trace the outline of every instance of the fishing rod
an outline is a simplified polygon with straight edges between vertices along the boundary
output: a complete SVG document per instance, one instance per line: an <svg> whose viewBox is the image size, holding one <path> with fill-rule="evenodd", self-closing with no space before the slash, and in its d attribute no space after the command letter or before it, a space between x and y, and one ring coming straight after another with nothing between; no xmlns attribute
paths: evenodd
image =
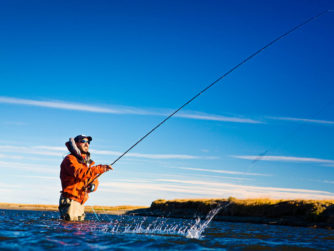
<svg viewBox="0 0 334 251"><path fill-rule="evenodd" d="M173 112L154 127L129 148L115 160L110 164L113 165L118 161L125 155L148 136L178 112L213 86L219 82L238 68L253 58L267 48L271 46L283 38L287 36L291 33L297 30L303 26L307 24L325 14L329 12L333 12L333 10L326 10L318 14L309 18L303 22L295 26L286 32L282 34L268 43L264 46L253 53L244 59L226 72L216 80L209 85L203 89ZM92 181L88 183L87 187L95 181L102 174L98 174Z"/></svg>

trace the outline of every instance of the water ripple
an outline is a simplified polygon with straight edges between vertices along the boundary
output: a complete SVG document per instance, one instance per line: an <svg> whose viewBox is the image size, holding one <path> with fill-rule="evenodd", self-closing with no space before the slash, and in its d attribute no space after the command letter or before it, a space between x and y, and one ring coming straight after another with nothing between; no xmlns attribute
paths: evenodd
<svg viewBox="0 0 334 251"><path fill-rule="evenodd" d="M21 211L9 210L0 210L0 249L14 250L18 249L33 250L43 250L47 249L58 250L72 250L73 248L101 250L110 249L168 249L172 250L179 249L205 250L210 249L241 249L268 250L295 249L306 250L310 249L327 250L334 247L334 231L323 229L305 228L238 223L212 222L204 227L206 221L177 219L171 219L151 217L98 215L99 220L92 214L87 215L88 221L75 223L58 220L58 213L54 212ZM197 234L198 239L194 238Z"/></svg>

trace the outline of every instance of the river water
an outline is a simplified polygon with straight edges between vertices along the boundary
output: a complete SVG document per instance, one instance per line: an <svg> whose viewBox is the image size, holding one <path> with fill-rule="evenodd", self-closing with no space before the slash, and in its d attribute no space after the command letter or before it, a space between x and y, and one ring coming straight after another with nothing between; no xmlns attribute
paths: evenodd
<svg viewBox="0 0 334 251"><path fill-rule="evenodd" d="M334 230L254 224L221 222L207 220L206 221L135 216L118 216L102 214L87 214L87 221L79 223L64 222L60 220L57 212L0 210L0 250L43 250L47 249L56 250L83 250L94 249L98 250L113 249L123 250L134 249L145 250L143 249L196 250L224 249L231 250L308 250L314 249L323 250L334 250Z"/></svg>

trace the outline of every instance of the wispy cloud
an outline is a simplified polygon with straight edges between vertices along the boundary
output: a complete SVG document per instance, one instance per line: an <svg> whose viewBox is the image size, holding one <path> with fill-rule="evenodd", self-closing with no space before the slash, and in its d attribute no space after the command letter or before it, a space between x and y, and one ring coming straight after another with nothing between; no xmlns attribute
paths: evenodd
<svg viewBox="0 0 334 251"><path fill-rule="evenodd" d="M241 185L229 183L217 182L213 182L197 180L162 179L157 179L150 182L142 182L137 180L117 181L117 180L111 183L104 183L100 185L104 191L109 191L110 187L113 192L117 192L119 190L131 193L139 193L137 194L154 191L158 196L159 192L177 193L179 198L190 196L203 197L225 197L232 196L240 198L268 197L272 198L291 199L334 199L334 194L326 191L306 189L282 188L273 187L253 186Z"/></svg>
<svg viewBox="0 0 334 251"><path fill-rule="evenodd" d="M24 159L24 157L19 155L8 155L0 154L0 159L11 159L20 160Z"/></svg>
<svg viewBox="0 0 334 251"><path fill-rule="evenodd" d="M18 146L4 145L0 145L0 152L8 152L24 154L33 154L37 155L54 156L58 156L56 157L62 156L65 150L66 152L65 148L62 148L63 151L62 152L49 150L50 151L48 151L37 146L38 147L30 146L32 147L22 146ZM3 153L2 156L4 156Z"/></svg>
<svg viewBox="0 0 334 251"><path fill-rule="evenodd" d="M294 162L313 163L333 164L334 164L334 160L325 159L317 158L304 157L286 156L268 156L248 155L232 155L231 157L240 159L253 160L273 161L280 162Z"/></svg>
<svg viewBox="0 0 334 251"><path fill-rule="evenodd" d="M52 184L48 183L30 182L22 184L18 187L6 188L6 191L2 194L1 198L1 202L12 203L17 203L40 204L52 204L54 205L58 203L59 198L60 182L52 182ZM0 191L2 190L0 185Z"/></svg>
<svg viewBox="0 0 334 251"><path fill-rule="evenodd" d="M267 117L267 118L275 120L280 120L296 122L301 122L312 123L321 124L334 125L334 121L322 120L311 119L303 118L286 117Z"/></svg>
<svg viewBox="0 0 334 251"><path fill-rule="evenodd" d="M178 169L187 170L203 172L215 173L222 174L238 175L255 176L272 176L268 174L255 173L243 172L233 171L223 170L205 169L197 168L179 167L175 167Z"/></svg>
<svg viewBox="0 0 334 251"><path fill-rule="evenodd" d="M21 176L17 175L17 177L25 178L38 179L49 181L51 180L58 181L60 180L59 177L53 176L45 176L31 175L27 175Z"/></svg>
<svg viewBox="0 0 334 251"><path fill-rule="evenodd" d="M55 158L45 157L34 156L34 154L28 154L22 153L22 155L13 155L12 153L8 153L6 154L0 154L0 160L18 160L22 161L23 159L26 163L27 160L32 161L37 161L41 163L43 163L57 160L58 159L59 161L59 158ZM48 155L42 154L45 156L47 156ZM0 151L1 153L1 149Z"/></svg>
<svg viewBox="0 0 334 251"><path fill-rule="evenodd" d="M105 107L83 104L77 103L73 103L61 101L43 101L27 99L23 99L10 97L6 97L0 96L0 103L29 106L43 107L55 109L59 109L77 111L99 113L118 114L139 115L162 116L168 116L171 112L149 110L132 107L121 106L113 107ZM258 124L262 122L247 118L235 117L229 117L220 115L204 114L195 114L182 112L174 116L188 119L207 120L225 122Z"/></svg>
<svg viewBox="0 0 334 251"><path fill-rule="evenodd" d="M263 122L251 119L234 117L230 117L218 115L202 114L193 114L185 113L175 114L176 117L192 119L201 120L208 120L225 122L244 123L256 124L260 124L263 123Z"/></svg>
<svg viewBox="0 0 334 251"><path fill-rule="evenodd" d="M3 125L16 126L24 126L28 124L26 122L14 121L3 121L2 123Z"/></svg>
<svg viewBox="0 0 334 251"><path fill-rule="evenodd" d="M131 157L149 159L183 159L187 160L192 159L218 159L218 157L214 156L197 156L193 155L177 154L155 154L137 153L133 153L129 152L126 156ZM99 155L116 156L116 157L120 156L123 152L116 151L102 150L91 150L92 153L95 154ZM36 148L48 150L59 151L66 151L66 148L59 147L41 146L36 147Z"/></svg>
<svg viewBox="0 0 334 251"><path fill-rule="evenodd" d="M25 154L29 154L50 156L61 157L68 152L66 147L49 146L32 146L28 147L26 146L22 146L0 145L0 157L4 158L8 156L8 158L19 158L19 156L14 157L9 155L3 155L2 152L7 152ZM201 156L181 154L158 154L136 153L129 153L125 156L130 157L146 159L155 159L155 160L159 159L163 160L170 159L181 159L185 160L200 159L219 159L215 156ZM92 150L91 153L98 155L117 156L115 157L121 156L122 152L115 151L101 150Z"/></svg>
<svg viewBox="0 0 334 251"><path fill-rule="evenodd" d="M183 175L175 174L169 174L167 173L163 174L159 174L159 178L164 178L181 179L185 179L196 178L209 180L220 181L224 180L235 181L239 181L237 182L244 181L250 181L254 179L247 177L248 178L244 177L236 176L238 177L233 176L217 175L219 176L212 174L205 174L202 172L187 172L187 173Z"/></svg>
<svg viewBox="0 0 334 251"><path fill-rule="evenodd" d="M0 188L18 188L22 187L22 185L12 184L0 182Z"/></svg>
<svg viewBox="0 0 334 251"><path fill-rule="evenodd" d="M127 107L121 108L108 108L97 106L89 105L59 101L42 101L26 99L22 99L10 97L0 97L0 103L13 104L18 105L33 106L50 108L68 110L80 111L89 112L99 113L122 114L133 114L148 115L147 111Z"/></svg>
<svg viewBox="0 0 334 251"><path fill-rule="evenodd" d="M43 165L33 164L24 163L20 162L2 161L0 161L0 168L5 169L12 170L15 166L15 169L20 169L33 172L42 173L50 173L54 174L59 173L59 166L51 166L47 164Z"/></svg>
<svg viewBox="0 0 334 251"><path fill-rule="evenodd" d="M330 180L316 179L304 179L307 180L309 182L326 183L324 184L334 184L334 180Z"/></svg>
<svg viewBox="0 0 334 251"><path fill-rule="evenodd" d="M127 156L130 157L140 158L151 159L183 159L187 160L194 159L218 159L218 157L212 156L197 156L193 155L177 154L154 154L134 153L127 153ZM122 152L112 151L106 151L96 150L92 150L92 153L103 155L121 156Z"/></svg>

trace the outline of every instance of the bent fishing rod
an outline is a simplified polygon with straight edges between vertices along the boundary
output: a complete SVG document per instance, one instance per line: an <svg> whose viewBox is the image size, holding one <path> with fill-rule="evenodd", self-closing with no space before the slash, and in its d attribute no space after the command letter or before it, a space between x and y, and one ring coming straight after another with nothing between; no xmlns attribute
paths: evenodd
<svg viewBox="0 0 334 251"><path fill-rule="evenodd" d="M286 32L282 34L268 43L264 46L253 53L247 57L230 69L217 79L209 85L203 89L173 112L154 127L129 148L115 160L111 163L111 167L112 166L142 141L153 132L182 109L205 92L210 88L219 82L241 66L259 54L264 50L290 34L305 25L315 20L326 13L333 12L333 10L327 10L309 18L303 22L295 26ZM98 174L92 181L88 183L87 187L94 182L94 181L103 174Z"/></svg>

